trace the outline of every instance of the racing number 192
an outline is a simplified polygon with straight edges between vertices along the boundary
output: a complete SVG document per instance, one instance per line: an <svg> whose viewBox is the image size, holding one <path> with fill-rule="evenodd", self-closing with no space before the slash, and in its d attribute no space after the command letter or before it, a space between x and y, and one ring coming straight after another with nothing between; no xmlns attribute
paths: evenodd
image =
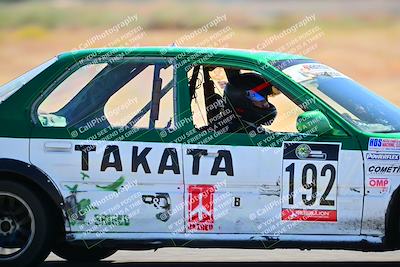
<svg viewBox="0 0 400 267"><path fill-rule="evenodd" d="M308 199L306 194L302 194L302 200L305 205L310 206L314 205L316 201L317 194L318 178L317 167L313 164L307 164L303 167L302 174L302 185L304 189L311 190L312 194L310 199ZM320 206L334 206L336 201L326 199L331 191L335 181L336 177L336 171L335 167L331 164L325 164L321 171L321 177L326 177L328 170L330 173L330 179L327 187L321 197L320 202ZM284 171L289 172L289 204L292 205L294 204L293 194L294 196L294 183L295 163L291 163ZM310 170L312 177L311 182L308 182L308 174Z"/></svg>

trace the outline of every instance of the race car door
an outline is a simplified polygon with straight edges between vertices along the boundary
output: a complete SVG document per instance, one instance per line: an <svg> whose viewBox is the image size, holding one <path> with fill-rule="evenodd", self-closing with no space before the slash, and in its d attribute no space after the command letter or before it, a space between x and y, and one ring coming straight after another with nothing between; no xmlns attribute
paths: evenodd
<svg viewBox="0 0 400 267"><path fill-rule="evenodd" d="M319 137L314 134L300 134L296 128L297 117L307 108L315 108L315 99L297 99L296 104L282 93L270 100L280 112L272 125L267 129L256 129L247 133L229 132L223 123L229 123L233 115L220 110L217 116L222 113L223 118L218 118L218 127L210 129L209 112L227 103L223 97L223 93L219 93L220 97L213 97L216 101L210 106L205 104L207 97L202 97L205 86L197 86L190 108L193 114L193 129L187 129L183 140L189 144L183 146L186 213L186 231L191 232L230 234L271 234L275 235L294 234L360 234L363 194L362 154L351 136L332 136L328 134ZM216 77L210 72L214 85L218 90L218 84L225 84L217 79L223 76L220 71ZM194 75L198 70L194 69L188 73L189 85Z"/></svg>
<svg viewBox="0 0 400 267"><path fill-rule="evenodd" d="M33 115L36 122L33 126L30 157L32 164L40 167L57 185L65 199L72 232L104 233L113 232L170 232L169 223L183 219L183 211L172 212L173 208L181 205L183 198L183 178L181 145L173 142L174 133L162 138L161 132L175 129L175 123L179 118L177 107L174 103L174 99L178 99L175 66L164 59L148 58L138 60L130 58L126 59L112 58L79 63L66 73L62 80L50 86L49 91L37 104L33 111Z"/></svg>

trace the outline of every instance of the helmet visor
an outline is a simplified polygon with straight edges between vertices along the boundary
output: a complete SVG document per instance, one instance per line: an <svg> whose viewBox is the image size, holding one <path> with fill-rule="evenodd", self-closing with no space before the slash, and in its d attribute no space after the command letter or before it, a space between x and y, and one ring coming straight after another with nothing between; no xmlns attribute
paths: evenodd
<svg viewBox="0 0 400 267"><path fill-rule="evenodd" d="M259 108L269 108L269 103L266 98L262 96L262 95L258 93L253 90L249 90L247 91L246 92L246 97L251 101L253 105Z"/></svg>

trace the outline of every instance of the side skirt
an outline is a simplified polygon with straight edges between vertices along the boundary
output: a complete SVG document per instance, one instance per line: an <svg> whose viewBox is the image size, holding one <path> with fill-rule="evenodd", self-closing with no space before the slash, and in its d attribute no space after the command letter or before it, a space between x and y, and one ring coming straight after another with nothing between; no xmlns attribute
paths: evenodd
<svg viewBox="0 0 400 267"><path fill-rule="evenodd" d="M119 249L138 250L155 249L165 247L213 248L239 248L268 249L287 248L310 249L339 249L369 251L382 251L387 250L384 245L382 237L378 237L358 235L351 236L335 235L292 235L270 236L243 234L189 234L181 233L177 234L165 233L75 233L67 235L67 241L74 244L88 247L95 246L107 247Z"/></svg>

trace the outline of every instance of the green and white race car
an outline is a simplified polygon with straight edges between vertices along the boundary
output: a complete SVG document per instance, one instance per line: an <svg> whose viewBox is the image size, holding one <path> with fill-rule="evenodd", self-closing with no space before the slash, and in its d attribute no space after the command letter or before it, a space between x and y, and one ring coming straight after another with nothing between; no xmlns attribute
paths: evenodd
<svg viewBox="0 0 400 267"><path fill-rule="evenodd" d="M281 248L329 248L367 250L385 250L398 248L400 244L400 116L399 109L332 68L305 57L278 53L227 49L150 47L96 49L63 53L0 88L0 266L32 266L43 261L51 251L70 261L94 261L108 257L119 249L142 250L176 246L188 247Z"/></svg>

